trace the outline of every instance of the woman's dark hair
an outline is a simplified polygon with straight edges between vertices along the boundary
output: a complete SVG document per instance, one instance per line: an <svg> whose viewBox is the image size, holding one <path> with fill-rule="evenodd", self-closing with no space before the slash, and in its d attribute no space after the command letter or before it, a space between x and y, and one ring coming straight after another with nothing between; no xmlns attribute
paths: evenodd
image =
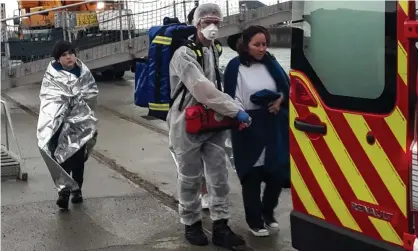
<svg viewBox="0 0 418 251"><path fill-rule="evenodd" d="M267 46L269 46L270 42L270 35L269 31L265 28L261 26L251 26L249 27L243 31L242 35L238 43L237 50L241 64L248 66L250 66L252 63L257 61L256 59L249 54L249 49L248 49L250 41L255 35L260 33L264 34L266 38Z"/></svg>
<svg viewBox="0 0 418 251"><path fill-rule="evenodd" d="M189 13L187 17L188 21L188 24L191 25L192 25L193 20L194 18L194 14L197 7L194 7Z"/></svg>
<svg viewBox="0 0 418 251"><path fill-rule="evenodd" d="M238 41L241 39L242 33L240 33L232 35L227 38L227 43L230 48L235 51L237 51L238 50L237 45Z"/></svg>
<svg viewBox="0 0 418 251"><path fill-rule="evenodd" d="M76 52L75 48L72 43L71 43L67 41L61 41L57 42L52 51L51 55L54 59L58 61L61 56L66 52L68 52L72 54L76 54Z"/></svg>

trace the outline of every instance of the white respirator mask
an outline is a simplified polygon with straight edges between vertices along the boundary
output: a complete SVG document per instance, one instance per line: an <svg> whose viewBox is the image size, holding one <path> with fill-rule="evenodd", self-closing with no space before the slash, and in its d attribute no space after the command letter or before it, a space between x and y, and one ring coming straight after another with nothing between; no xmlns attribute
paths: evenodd
<svg viewBox="0 0 418 251"><path fill-rule="evenodd" d="M202 33L205 38L211 41L212 41L218 38L218 31L219 31L218 27L214 24L210 24L210 25L201 30Z"/></svg>

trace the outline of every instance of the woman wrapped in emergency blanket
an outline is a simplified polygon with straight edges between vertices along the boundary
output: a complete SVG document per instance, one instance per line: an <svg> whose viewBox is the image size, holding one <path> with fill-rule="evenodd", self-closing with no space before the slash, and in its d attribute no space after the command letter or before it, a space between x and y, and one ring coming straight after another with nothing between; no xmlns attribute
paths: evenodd
<svg viewBox="0 0 418 251"><path fill-rule="evenodd" d="M71 192L73 204L83 202L81 191L84 173L84 164L97 139L97 119L94 114L98 93L98 87L90 70L76 57L73 45L65 40L57 43L52 53L54 59L48 66L43 79L40 94L40 108L37 129L38 146L58 191L57 205L63 209L67 209Z"/></svg>

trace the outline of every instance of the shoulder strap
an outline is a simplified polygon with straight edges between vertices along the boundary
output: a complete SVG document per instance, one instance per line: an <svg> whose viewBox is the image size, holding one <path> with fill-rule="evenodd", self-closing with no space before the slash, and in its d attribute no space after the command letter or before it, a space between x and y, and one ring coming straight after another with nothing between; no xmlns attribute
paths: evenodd
<svg viewBox="0 0 418 251"><path fill-rule="evenodd" d="M186 41L184 45L191 49L196 54L197 60L201 66L203 69L204 67L203 53L202 49L197 46L194 42L190 41ZM182 95L181 100L178 108L180 112L183 108L183 107L185 99L187 93L187 89L184 84L180 83L182 85L178 90L173 96L173 97L170 101L170 107L178 97L181 93Z"/></svg>
<svg viewBox="0 0 418 251"><path fill-rule="evenodd" d="M221 77L218 64L217 61L216 52L214 47L212 45L212 49L214 58L214 63L216 78L217 86L218 90L223 91L221 80ZM218 54L219 56L221 55L219 54Z"/></svg>
<svg viewBox="0 0 418 251"><path fill-rule="evenodd" d="M184 45L191 49L196 55L198 61L202 68L204 68L203 52L202 48L195 43L189 40L184 44Z"/></svg>
<svg viewBox="0 0 418 251"><path fill-rule="evenodd" d="M214 61L214 65L216 77L217 87L221 92L223 88L222 89L221 77L217 61L215 47L219 56L222 54L222 47L219 42L217 44L215 39L215 44L216 45L211 47L213 52ZM205 68L204 63L203 52L202 48L195 43L189 40L183 45L193 50L196 55L197 59L197 60L203 69ZM185 98L187 92L187 88L182 84L178 91L174 94L170 105L172 105L178 96L182 93L182 97L179 106L179 108L180 112L183 108L183 106Z"/></svg>
<svg viewBox="0 0 418 251"><path fill-rule="evenodd" d="M223 52L223 48L221 42L217 40L216 41L215 39L214 44L218 52L220 58L220 56L221 56Z"/></svg>

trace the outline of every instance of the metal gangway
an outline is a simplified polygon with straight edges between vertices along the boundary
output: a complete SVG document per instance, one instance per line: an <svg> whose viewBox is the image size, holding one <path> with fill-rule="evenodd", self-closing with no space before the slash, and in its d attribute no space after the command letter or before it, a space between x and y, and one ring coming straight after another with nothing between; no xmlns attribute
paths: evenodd
<svg viewBox="0 0 418 251"><path fill-rule="evenodd" d="M204 2L217 3L223 11L224 19L220 31L220 38L236 34L251 25L261 25L267 27L277 24L286 22L291 20L291 1L283 3L278 1L274 4L253 9L248 9L245 2L250 1L228 0L202 0L198 1L182 0L151 0L141 1L123 0L125 1L114 1L124 7L118 11L96 10L96 20L86 14L84 19L75 17L73 12L67 10L68 6L37 12L37 14L45 14L49 11L54 10L55 16L54 27L49 29L23 30L21 26L14 25L13 18L2 18L2 43L1 86L2 90L19 86L40 82L48 64L51 60L50 56L51 50L57 40L67 40L73 42L79 50L77 56L93 71L111 65L116 65L131 61L146 56L148 52L148 32L149 27L162 24L164 17L178 17L182 23L187 20L187 15L193 7ZM36 14L31 13L16 17L19 21ZM87 0L82 3L71 4L71 7L92 2L91 0Z"/></svg>
<svg viewBox="0 0 418 251"><path fill-rule="evenodd" d="M28 177L27 173L22 171L22 166L24 166L24 160L23 160L18 141L15 134L10 111L7 103L3 100L1 100L1 119L2 123L1 128L2 132L1 143L1 178L4 179L15 178L19 179L23 181L27 181ZM10 135L15 144L13 151L10 143Z"/></svg>

